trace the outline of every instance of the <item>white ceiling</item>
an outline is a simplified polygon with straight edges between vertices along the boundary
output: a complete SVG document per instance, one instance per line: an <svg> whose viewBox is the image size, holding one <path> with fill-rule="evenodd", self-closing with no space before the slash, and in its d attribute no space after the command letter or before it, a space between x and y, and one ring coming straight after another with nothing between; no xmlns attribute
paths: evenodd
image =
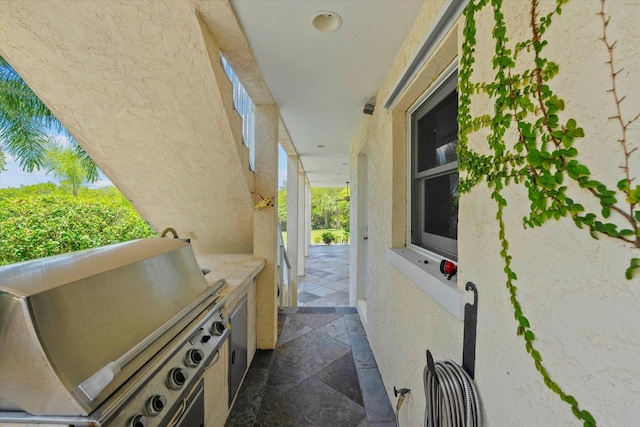
<svg viewBox="0 0 640 427"><path fill-rule="evenodd" d="M231 0L255 57L261 73L277 105L312 186L344 186L349 179L349 144L367 116L362 112L365 103L376 94L403 41L425 0L261 0ZM333 11L342 17L342 26L335 32L321 33L311 25L312 17L320 11Z"/></svg>

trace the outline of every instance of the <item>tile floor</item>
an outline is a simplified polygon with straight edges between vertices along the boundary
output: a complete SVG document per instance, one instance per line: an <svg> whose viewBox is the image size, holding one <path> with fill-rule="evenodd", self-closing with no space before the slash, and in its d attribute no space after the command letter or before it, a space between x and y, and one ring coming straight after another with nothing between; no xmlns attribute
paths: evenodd
<svg viewBox="0 0 640 427"><path fill-rule="evenodd" d="M275 350L258 351L248 371L227 421L226 427L251 427L302 427L306 426L325 427L362 427L366 426L395 427L395 416L355 307L301 307L297 308L286 308L278 315L279 338Z"/></svg>
<svg viewBox="0 0 640 427"><path fill-rule="evenodd" d="M298 307L347 307L349 303L349 245L311 245L309 249L309 256L306 260L305 275L298 278Z"/></svg>
<svg viewBox="0 0 640 427"><path fill-rule="evenodd" d="M306 261L306 275L298 279L298 308L285 308L278 316L278 341L275 350L257 352L244 380L227 421L226 427L302 427L306 426L323 427L395 427L395 416L359 317L355 308L349 307L349 245L318 245L310 247L310 255Z"/></svg>

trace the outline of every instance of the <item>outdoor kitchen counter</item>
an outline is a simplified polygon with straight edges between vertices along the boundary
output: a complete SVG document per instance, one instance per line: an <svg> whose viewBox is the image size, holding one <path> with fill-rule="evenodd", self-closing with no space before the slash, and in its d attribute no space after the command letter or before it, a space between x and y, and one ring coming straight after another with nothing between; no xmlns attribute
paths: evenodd
<svg viewBox="0 0 640 427"><path fill-rule="evenodd" d="M221 361L210 369L206 370L204 375L205 391L205 427L223 427L228 416L230 405L230 390L232 369L241 379L252 361L257 347L257 329L256 283L254 279L265 266L265 260L252 255L238 254L212 254L195 256L201 268L212 269L205 277L210 286L220 279L225 279L227 283L219 292L220 296L227 298L222 311L228 322L234 323L230 316L233 311L244 303L246 312L246 331L238 335L244 342L242 346L246 352L246 363L243 367L244 372L237 372L232 366L232 361L230 357L237 343L233 337L234 331L239 331L235 326L232 330L230 338L223 346L220 353ZM232 345L231 340L236 344Z"/></svg>
<svg viewBox="0 0 640 427"><path fill-rule="evenodd" d="M265 260L261 258L257 258L250 254L210 254L206 255L197 255L196 258L201 268L208 268L212 271L204 276L211 286L220 279L224 278L228 284L219 291L220 296L227 297L226 307L234 307L236 303L246 292L247 287L254 282L252 281L265 266Z"/></svg>

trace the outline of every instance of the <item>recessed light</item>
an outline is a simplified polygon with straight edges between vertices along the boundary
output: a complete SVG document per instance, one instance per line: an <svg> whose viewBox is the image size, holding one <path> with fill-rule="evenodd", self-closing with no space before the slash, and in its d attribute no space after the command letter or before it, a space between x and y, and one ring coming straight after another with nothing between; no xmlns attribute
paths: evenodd
<svg viewBox="0 0 640 427"><path fill-rule="evenodd" d="M348 163L342 163L342 165L348 165Z"/></svg>
<svg viewBox="0 0 640 427"><path fill-rule="evenodd" d="M342 19L337 13L330 11L322 11L315 14L312 19L312 24L314 28L321 32L332 32L336 30L340 27L342 23Z"/></svg>
<svg viewBox="0 0 640 427"><path fill-rule="evenodd" d="M324 145L321 144L317 145L317 148L323 148L326 146Z"/></svg>

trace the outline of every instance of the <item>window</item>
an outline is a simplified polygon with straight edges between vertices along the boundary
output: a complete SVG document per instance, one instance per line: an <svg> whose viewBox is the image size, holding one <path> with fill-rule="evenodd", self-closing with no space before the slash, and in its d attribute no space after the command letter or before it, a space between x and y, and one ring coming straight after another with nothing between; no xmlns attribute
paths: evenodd
<svg viewBox="0 0 640 427"><path fill-rule="evenodd" d="M250 169L255 170L255 109L255 105L249 96L225 57L221 54L220 58L224 71L233 84L233 101L234 107L243 120L243 129L242 127L243 143L249 148L250 156Z"/></svg>
<svg viewBox="0 0 640 427"><path fill-rule="evenodd" d="M458 127L457 122L458 96L456 89L457 73L450 75L429 94L424 102L417 107L411 115L411 176L410 180L411 214L411 243L457 261L457 235L458 209L457 190L458 180L456 148Z"/></svg>

